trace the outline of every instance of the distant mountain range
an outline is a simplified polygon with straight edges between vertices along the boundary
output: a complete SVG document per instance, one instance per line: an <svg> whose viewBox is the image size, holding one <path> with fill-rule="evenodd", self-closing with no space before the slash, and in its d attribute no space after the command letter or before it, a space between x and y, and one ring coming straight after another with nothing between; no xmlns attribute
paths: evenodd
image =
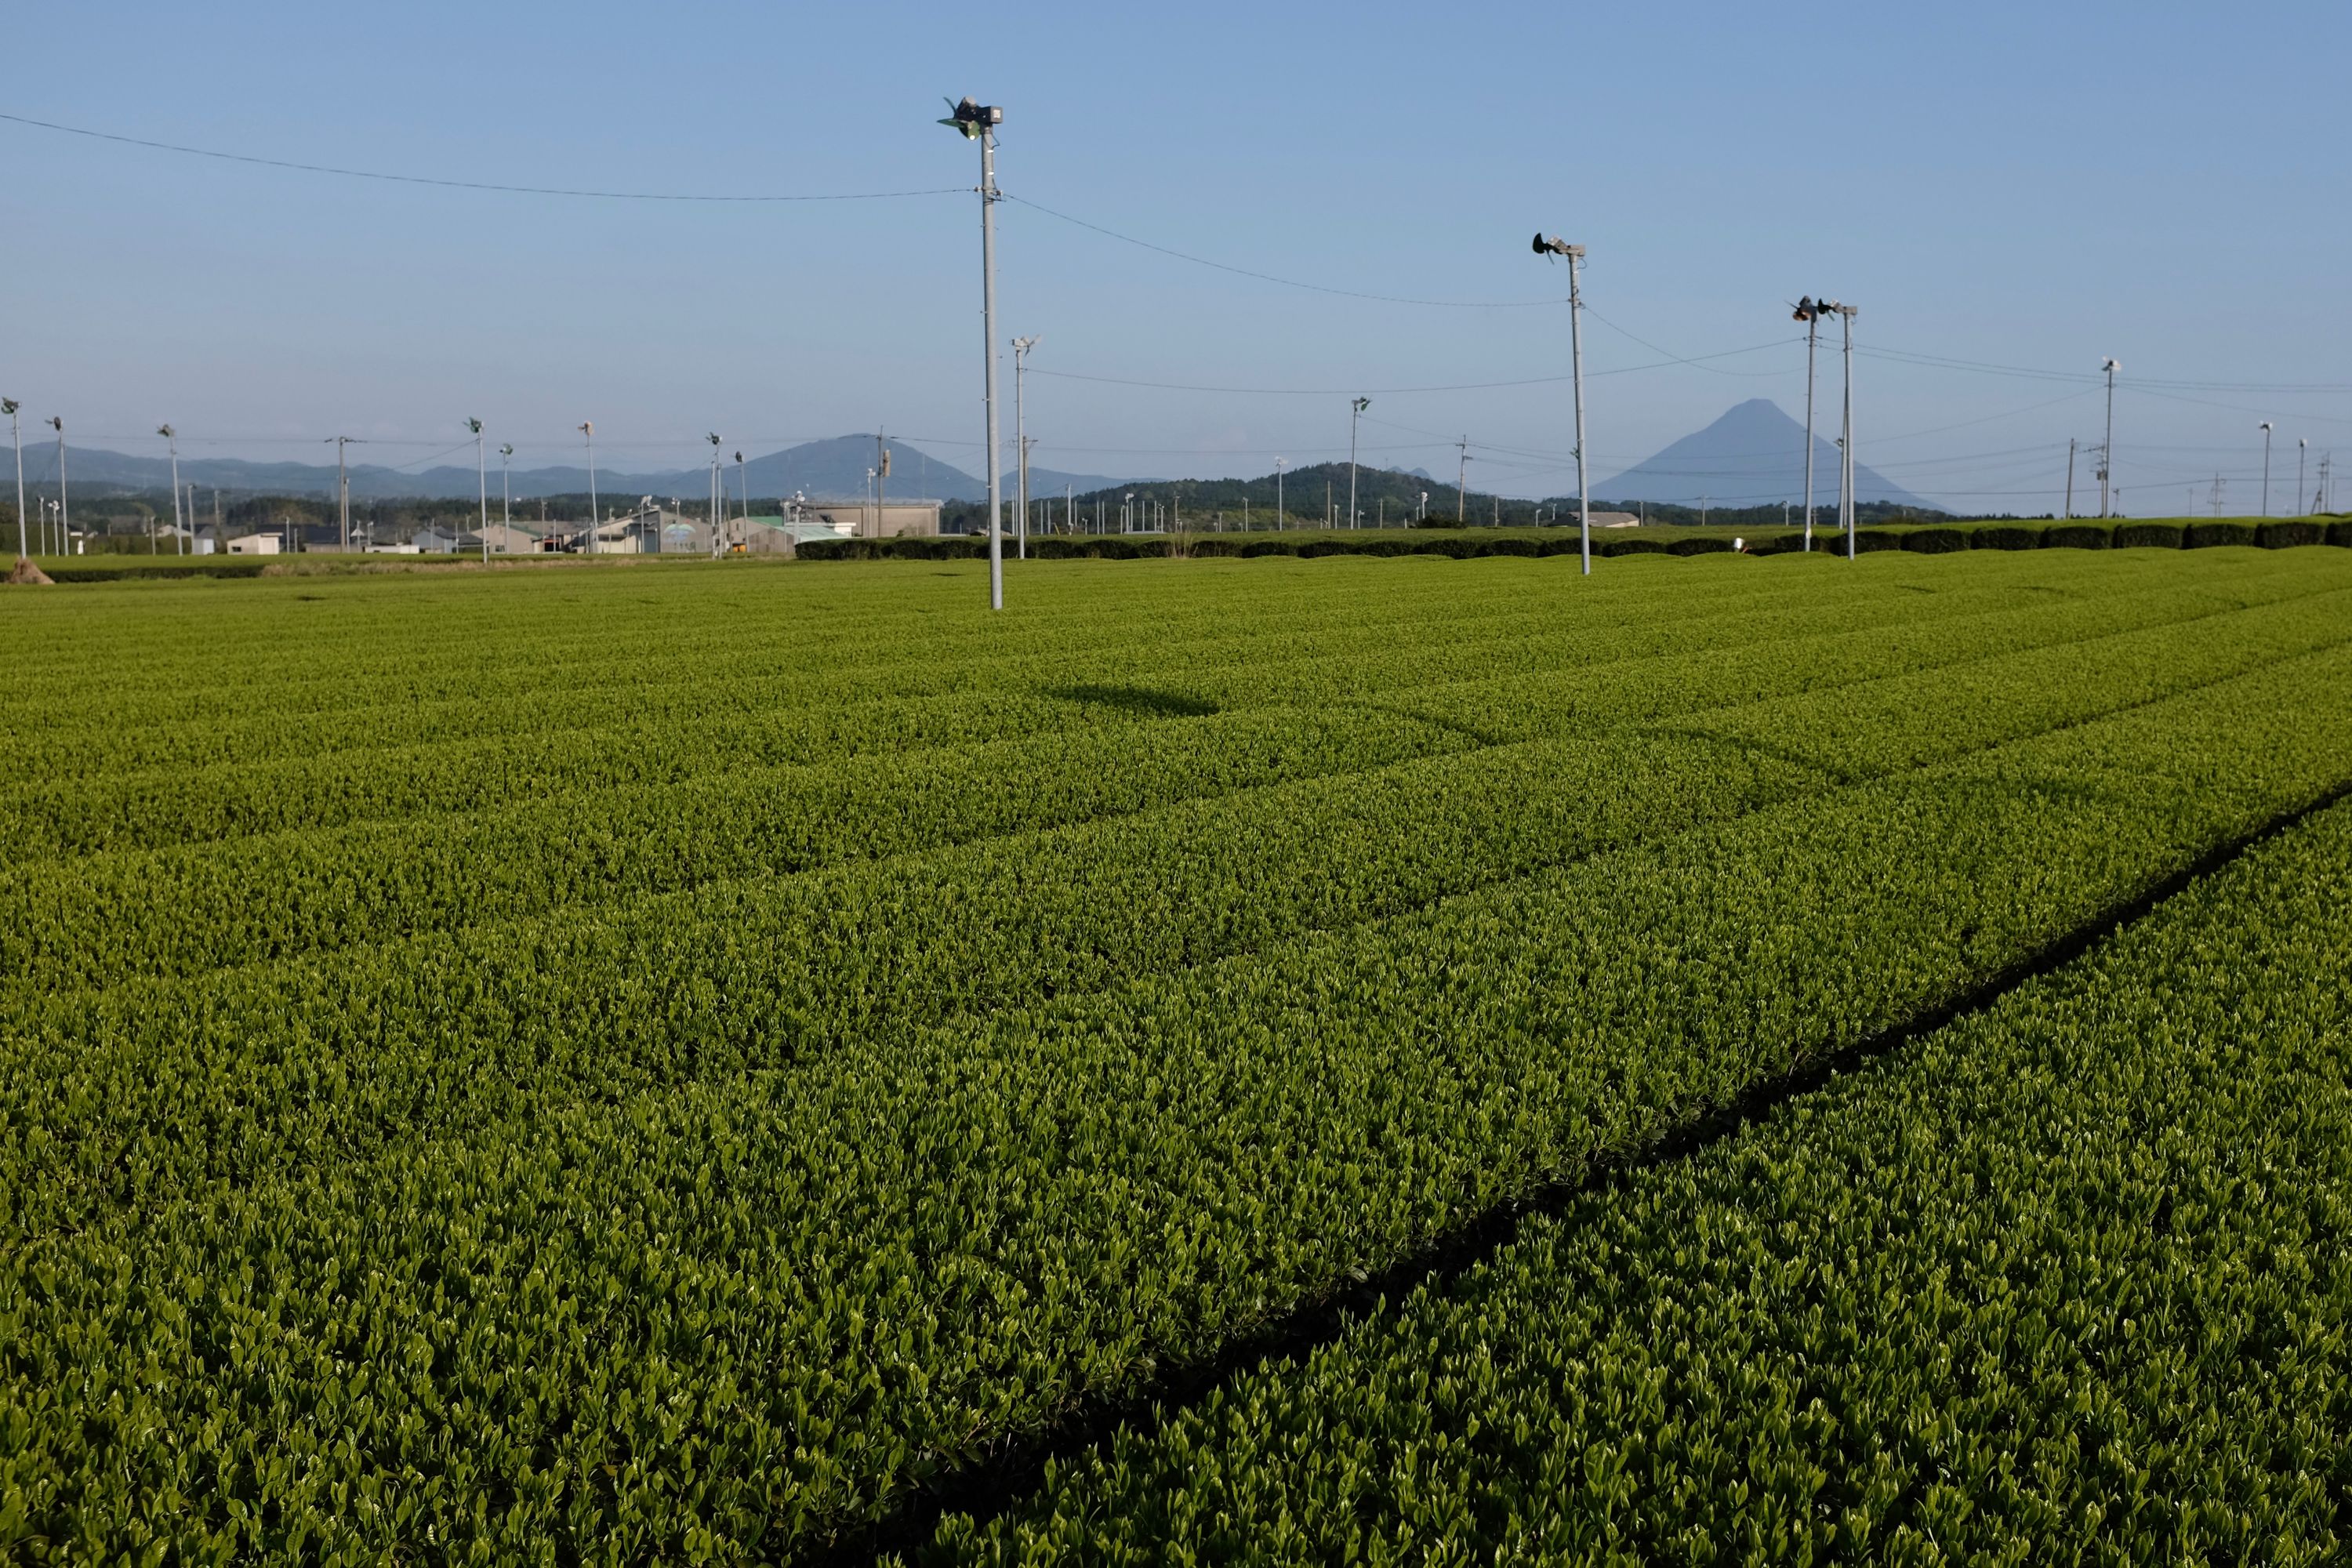
<svg viewBox="0 0 2352 1568"><path fill-rule="evenodd" d="M865 496L877 449L872 435L854 435L817 441L746 459L750 494L762 498L803 493L813 500L846 500ZM335 489L334 465L184 457L178 465L182 482L240 492L298 496L332 496ZM471 468L444 466L415 472L356 461L348 469L352 496L359 500L471 499L477 494L478 475ZM986 482L894 437L887 495L894 500L984 500ZM170 485L170 461L68 445L67 477L76 490L164 490ZM708 493L708 468L633 472L599 466L594 481L601 496L624 504L644 495L683 498L690 506ZM584 464L512 470L512 494L518 499L587 493L591 479ZM1045 468L1033 463L1030 479L1034 494L1094 490L1133 481ZM55 485L55 446L28 442L25 455L28 482ZM731 460L724 464L730 495L738 494L738 477ZM1015 478L1009 466L1001 479L1008 498L1014 493ZM495 502L501 484L494 470L488 486Z"/></svg>
<svg viewBox="0 0 2352 1568"><path fill-rule="evenodd" d="M1769 399L1739 403L1705 427L1591 488L1595 501L1738 509L1801 501L1804 428ZM747 459L749 492L759 499L803 494L814 500L864 497L876 454L874 437L861 434L815 441ZM333 465L182 457L183 481L243 494L331 497L336 480ZM969 503L985 500L985 481L907 441L891 438L890 498ZM416 473L360 461L349 470L353 498L370 500L471 500L478 476L466 466L440 466ZM167 459L68 447L68 477L79 492L162 491L170 482ZM690 509L707 493L708 468L631 471L599 468L595 488L608 502L625 505L641 496L682 499ZM1438 493L1437 510L1452 507L1452 489L1418 468L1379 481L1367 465L1360 480L1360 505L1412 511L1423 489ZM1181 481L1187 509L1270 504L1275 486L1267 475L1261 479ZM515 499L585 495L590 486L586 467L567 465L513 470L511 480ZM1058 499L1067 489L1083 496L1168 481L1076 473L1032 466L1032 492ZM1933 511L1930 505L1863 464L1856 471L1859 501ZM1829 436L1817 433L1814 442L1817 505L1834 507L1839 452ZM1323 499L1308 469L1293 470L1288 499L1299 513L1319 515ZM55 484L54 447L35 441L26 447L26 479L37 486ZM740 493L732 461L726 463L729 494ZM1002 479L1009 500L1016 482L1009 468ZM1328 466L1344 487L1346 464ZM495 501L500 482L494 473L488 486Z"/></svg>
<svg viewBox="0 0 2352 1568"><path fill-rule="evenodd" d="M1696 507L1703 501L1729 510L1787 502L1802 505L1805 435L1803 426L1767 399L1753 399L1736 405L1703 429L1673 443L1643 461L1592 486L1593 496L1613 502L1643 501ZM1839 451L1833 440L1835 417L1818 416L1814 446L1816 505L1834 509L1838 489ZM1858 462L1855 481L1858 503L1882 502L1926 510L1931 506Z"/></svg>

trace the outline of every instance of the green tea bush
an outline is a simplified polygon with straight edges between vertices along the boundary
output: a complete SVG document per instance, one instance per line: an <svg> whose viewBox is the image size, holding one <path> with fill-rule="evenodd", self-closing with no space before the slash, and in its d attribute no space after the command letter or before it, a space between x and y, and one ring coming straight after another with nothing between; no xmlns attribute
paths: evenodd
<svg viewBox="0 0 2352 1568"><path fill-rule="evenodd" d="M2282 549L2325 544L2327 538L2327 525L2312 521L2294 520L2258 524L2255 542L2260 548Z"/></svg>
<svg viewBox="0 0 2352 1568"><path fill-rule="evenodd" d="M2043 530L2037 526L2005 524L1982 525L1970 531L1971 548L1984 550L2022 551L2041 548L2044 542Z"/></svg>
<svg viewBox="0 0 2352 1568"><path fill-rule="evenodd" d="M2044 531L2043 542L2046 548L2105 549L2115 544L2114 530L2102 523L2068 521L2051 525Z"/></svg>
<svg viewBox="0 0 2352 1568"><path fill-rule="evenodd" d="M1941 554L1965 551L1971 547L1968 531L1958 529L1937 527L1924 527L1906 531L1900 537L1901 548L1923 554Z"/></svg>
<svg viewBox="0 0 2352 1568"><path fill-rule="evenodd" d="M2252 547L2257 543L2256 527L2253 523L2233 521L2220 521L2188 524L2185 529L2183 543L2187 549L2231 546Z"/></svg>
<svg viewBox="0 0 2352 1568"><path fill-rule="evenodd" d="M2112 531L2114 548L2156 548L2175 549L2183 547L2186 531L2181 524L2163 522L2116 522Z"/></svg>

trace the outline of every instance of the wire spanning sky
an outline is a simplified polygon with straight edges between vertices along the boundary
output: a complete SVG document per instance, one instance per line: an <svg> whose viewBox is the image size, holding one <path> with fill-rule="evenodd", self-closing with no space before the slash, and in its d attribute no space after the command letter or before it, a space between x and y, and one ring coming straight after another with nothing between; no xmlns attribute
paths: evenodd
<svg viewBox="0 0 2352 1568"><path fill-rule="evenodd" d="M377 460L424 461L479 415L525 465L569 460L585 418L614 463L688 467L711 429L749 448L887 426L977 471L982 467L975 153L934 120L961 93L1002 104L1000 336L1038 334L1026 401L1041 465L1123 476L1254 474L1346 456L1348 396L1367 390L1366 458L1450 478L1466 435L1475 487L1553 495L1569 489L1566 272L1528 252L1537 227L1587 244L1589 419L1596 477L1611 475L1753 395L1802 416L1804 356L1786 301L1810 291L1857 302L1858 455L1900 486L1961 510L2037 511L2058 504L2068 440L2101 437L2100 358L2122 359L2115 469L2129 512L2204 510L2219 474L2234 513L2256 509L2263 418L2276 426L2274 509L2286 510L2298 437L2352 463L2352 319L2342 287L2352 238L2338 111L2352 17L2342 5L1762 8L1532 6L1088 7L463 6L429 1L399 7L47 7L11 19L16 69L0 104L10 283L0 338L0 388L89 444L144 452L168 418L191 453L316 461L326 436L370 437ZM1835 407L1838 362L1824 354L1820 396Z"/></svg>

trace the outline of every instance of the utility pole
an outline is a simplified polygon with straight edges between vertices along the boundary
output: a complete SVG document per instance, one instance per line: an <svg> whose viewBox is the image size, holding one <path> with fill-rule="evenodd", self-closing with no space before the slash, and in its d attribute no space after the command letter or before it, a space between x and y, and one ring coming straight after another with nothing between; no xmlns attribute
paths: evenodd
<svg viewBox="0 0 2352 1568"><path fill-rule="evenodd" d="M2265 420L2258 426L2264 437L2264 447L2262 516L2269 518L2271 489L2270 483L2273 422Z"/></svg>
<svg viewBox="0 0 2352 1568"><path fill-rule="evenodd" d="M170 458L174 511L175 553L185 553L185 547L179 531L182 525L178 474L176 461L176 433L173 426L167 423L159 426L157 433L166 438ZM185 537L193 538L193 512L191 508Z"/></svg>
<svg viewBox="0 0 2352 1568"><path fill-rule="evenodd" d="M2296 489L2294 494L2294 504L2298 510L2303 507L2304 487L2305 472L2305 462L2307 438L2298 437L2298 467Z"/></svg>
<svg viewBox="0 0 2352 1568"><path fill-rule="evenodd" d="M25 487L21 439L21 405L16 398L0 399L0 412L5 412L10 417L12 426L12 444L15 453L16 481L16 508L18 526L18 560L29 560L26 512L26 494Z"/></svg>
<svg viewBox="0 0 2352 1568"><path fill-rule="evenodd" d="M2120 368L2120 362L2111 356L2103 360L2103 370L2106 379L2105 434L2102 447L2098 476L2101 485L2101 519L2111 516L2110 498L2113 450L2113 398L2116 376Z"/></svg>
<svg viewBox="0 0 2352 1568"><path fill-rule="evenodd" d="M1702 528L1707 525L1709 496L1703 494L1699 499L1702 516Z"/></svg>
<svg viewBox="0 0 2352 1568"><path fill-rule="evenodd" d="M875 521L875 537L880 539L884 531L884 503L887 491L887 478L889 472L890 456L883 432L878 427L876 435L877 446L877 461L874 470Z"/></svg>
<svg viewBox="0 0 2352 1568"><path fill-rule="evenodd" d="M733 455L738 467L740 502L741 508L739 542L746 542L748 549L750 516L748 485L748 471L743 453L740 449Z"/></svg>
<svg viewBox="0 0 2352 1568"><path fill-rule="evenodd" d="M2225 491L2225 482L2221 476L2217 472L2212 481L2210 502L2212 515L2217 518L2221 514L2223 498Z"/></svg>
<svg viewBox="0 0 2352 1568"><path fill-rule="evenodd" d="M511 537L511 510L510 459L515 450L509 442L501 446L502 473L502 526L507 531L506 539L510 544ZM482 539L482 562L487 564L488 555L486 528Z"/></svg>
<svg viewBox="0 0 2352 1568"><path fill-rule="evenodd" d="M952 116L941 121L980 143L982 232L983 291L984 388L989 505L990 594L992 609L1003 609L1001 500L1001 454L995 397L997 360L993 325L995 295L993 245L993 207L1001 197L994 182L994 128L1003 121L1001 107L978 105L969 95L953 107Z"/></svg>
<svg viewBox="0 0 2352 1568"><path fill-rule="evenodd" d="M1466 524L1466 465L1468 458L1466 449L1466 433L1457 443L1460 454L1457 471L1457 525Z"/></svg>
<svg viewBox="0 0 2352 1568"><path fill-rule="evenodd" d="M345 447L358 438L340 436L327 439L338 447L339 550L348 552L350 546L350 528L349 498Z"/></svg>
<svg viewBox="0 0 2352 1568"><path fill-rule="evenodd" d="M1336 507L1333 498L1333 482L1327 477L1327 497L1325 527L1334 526L1337 521Z"/></svg>
<svg viewBox="0 0 2352 1568"><path fill-rule="evenodd" d="M1277 497L1276 531L1279 531L1286 526L1283 496L1284 458L1277 456L1275 466Z"/></svg>
<svg viewBox="0 0 2352 1568"><path fill-rule="evenodd" d="M2069 456L2063 512L2063 520L2072 520L2072 493L2074 486L2077 441L2074 438L2069 439Z"/></svg>
<svg viewBox="0 0 2352 1568"><path fill-rule="evenodd" d="M1357 443L1358 425L1361 413L1370 406L1370 399L1367 396L1357 396L1351 404L1350 439L1350 480L1348 527L1352 530L1358 526L1357 502Z"/></svg>
<svg viewBox="0 0 2352 1568"><path fill-rule="evenodd" d="M599 500L597 495L593 450L593 421L584 421L578 428L583 433L586 444L591 500L591 506L588 528L583 545L583 553L593 553L595 533L598 522ZM542 521L544 521L544 505L542 505Z"/></svg>
<svg viewBox="0 0 2352 1568"><path fill-rule="evenodd" d="M1575 454L1578 474L1582 571L1587 576L1591 574L1590 501L1584 410L1581 387L1580 306L1580 269L1587 247L1568 244L1556 236L1547 240L1538 230L1533 247L1538 255L1566 257L1570 269L1570 306L1571 331L1572 380L1575 430ZM1499 524L1499 501L1497 498L1496 520Z"/></svg>

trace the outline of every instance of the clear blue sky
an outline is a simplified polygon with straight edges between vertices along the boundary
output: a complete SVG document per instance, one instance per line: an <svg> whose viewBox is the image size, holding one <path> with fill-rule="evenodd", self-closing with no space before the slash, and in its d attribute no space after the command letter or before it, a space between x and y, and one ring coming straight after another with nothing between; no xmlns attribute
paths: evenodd
<svg viewBox="0 0 2352 1568"><path fill-rule="evenodd" d="M2 123L9 280L0 387L91 444L146 451L168 417L200 452L309 459L337 429L436 451L478 413L529 462L562 458L586 417L615 465L692 464L705 429L757 448L886 424L976 470L981 430L975 153L933 120L963 91L1006 106L999 181L1015 197L1230 264L1369 292L1480 301L1559 296L1566 276L1528 252L1537 226L1590 245L1588 370L1603 373L1685 357L1789 338L1787 299L1814 289L1858 301L1864 346L2088 374L2111 353L2133 377L2252 385L2133 390L2118 399L2118 476L2130 511L2178 513L2217 468L2231 476L2229 510L2252 510L2262 417L2277 422L2284 504L2298 435L2352 464L2352 393L2271 390L2302 383L2352 389L2352 238L2343 106L2352 79L2352 8L2338 4L1901 6L875 6L421 4L47 6L13 15L6 113L242 153L457 179L686 193L840 193L963 185L965 195L774 206L589 201L352 181L194 159ZM1035 370L1214 386L1334 388L1325 396L1214 395L1033 377L1028 409L1041 464L1123 475L1248 473L1346 454L1346 389L1503 381L1566 370L1565 310L1416 308L1314 294L1182 263L1010 204L1000 209L1000 335L1042 334ZM1862 359L1859 455L1903 485L1958 503L2033 511L2053 504L2066 437L2099 436L2093 386ZM1515 494L1570 489L1566 386L1376 395L1363 434L1369 459L1452 474L1454 435L1498 447L1473 475ZM1589 395L1595 474L1609 474L1755 395L1802 412L1801 346L1594 378Z"/></svg>

